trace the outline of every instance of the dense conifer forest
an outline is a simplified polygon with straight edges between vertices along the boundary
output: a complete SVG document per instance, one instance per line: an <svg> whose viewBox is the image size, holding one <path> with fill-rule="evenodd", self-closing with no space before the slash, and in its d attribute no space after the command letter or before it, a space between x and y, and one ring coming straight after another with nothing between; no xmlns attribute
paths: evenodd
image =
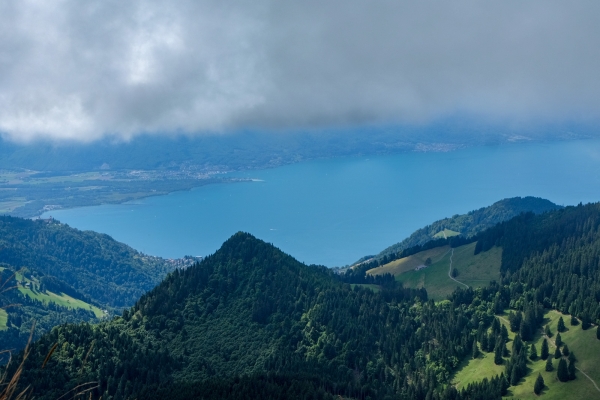
<svg viewBox="0 0 600 400"><path fill-rule="evenodd" d="M576 356L560 340L557 332L552 333L557 347L554 363L548 348L536 349L530 339L541 330L544 310L554 308L573 315L570 324L584 324L588 329L600 320L600 203L565 208L539 215L523 214L475 236L477 253L495 245L502 246L502 279L479 289L457 289L446 301L432 302L424 290L404 289L385 276L374 291L369 286L349 282L324 267L303 265L277 249L243 232L233 236L215 253L191 268L175 271L118 318L98 324L73 324L56 327L33 345L20 381L22 389L31 384L31 393L40 399L56 399L70 390L84 390L89 386L92 398L114 399L137 398L189 399L280 398L331 399L339 396L358 399L414 399L425 400L500 399L527 374L526 360L546 357L562 383L576 378ZM500 375L456 389L449 381L460 362L481 352L494 353L494 361L504 368ZM496 315L509 308L509 328L515 335L512 340ZM532 390L544 389L543 378ZM9 375L17 366L10 364Z"/></svg>
<svg viewBox="0 0 600 400"><path fill-rule="evenodd" d="M108 316L115 310L119 311L134 304L139 297L158 283L174 268L163 259L144 255L104 234L77 230L53 220L30 220L0 215L0 309L9 306L5 311L7 318L6 325L0 324L0 350L23 348L27 342L33 321L35 321L35 338L57 325L68 322L95 321L98 317L85 304L93 305L106 310ZM69 296L74 300L81 300L80 307L71 307L68 303L59 301L53 302L48 292Z"/></svg>

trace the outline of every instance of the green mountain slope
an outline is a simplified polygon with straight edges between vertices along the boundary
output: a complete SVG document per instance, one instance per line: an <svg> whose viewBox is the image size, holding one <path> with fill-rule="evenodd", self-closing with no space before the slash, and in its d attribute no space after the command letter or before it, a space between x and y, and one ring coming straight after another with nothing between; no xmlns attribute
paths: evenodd
<svg viewBox="0 0 600 400"><path fill-rule="evenodd" d="M130 247L114 240L110 236L89 231L81 231L55 221L47 220L29 220L4 216L0 216L0 263L11 266L15 270L24 267L40 276L52 276L72 287L82 296L101 305L120 308L132 305L141 295L155 286L172 269L162 259L143 255Z"/></svg>
<svg viewBox="0 0 600 400"><path fill-rule="evenodd" d="M119 318L94 325L85 324L60 326L43 336L34 346L26 362L20 385L42 399L56 398L85 382L92 382L91 398L231 399L236 398L343 398L464 400L471 399L529 398L539 371L547 382L542 396L590 399L588 374L594 380L599 368L586 352L596 348L595 330L600 317L600 203L583 206L569 207L539 215L523 214L478 234L471 243L450 241L462 250L465 259L502 249L498 280L480 288L456 289L445 301L426 300L425 290L402 288L392 280L381 278L377 292L360 286L370 282L350 282L322 267L303 265L281 251L245 233L236 234L216 253L189 269L172 273ZM533 356L532 343L539 355L542 328L549 323L553 341L557 339L557 311L578 318L581 329L567 323L562 338L576 356L560 356L566 372L558 377L558 358L551 372L540 371L541 362ZM40 368L51 349L56 347L44 369ZM17 365L9 366L9 377Z"/></svg>
<svg viewBox="0 0 600 400"><path fill-rule="evenodd" d="M493 280L499 280L502 251L501 247L494 247L485 252L474 255L476 242L452 248L448 245L427 250L391 262L382 266L368 270L366 274L373 275L391 274L407 288L425 288L430 298L437 300L445 299L457 288L469 286L474 288L487 286Z"/></svg>
<svg viewBox="0 0 600 400"><path fill-rule="evenodd" d="M12 305L0 314L0 349L19 349L24 347L28 340L31 328L35 324L34 338L62 323L84 321L94 321L105 316L113 310L131 306L141 295L155 286L173 268L162 259L146 256L121 243L117 242L108 236L88 231L82 232L55 221L35 221L2 216L0 220L0 299L0 308Z"/></svg>
<svg viewBox="0 0 600 400"><path fill-rule="evenodd" d="M490 206L481 208L462 215L457 215L437 221L427 226L416 231L404 240L385 249L374 257L378 260L382 260L385 256L391 256L404 250L412 247L425 244L435 238L443 238L452 236L458 233L466 237L472 236L501 222L506 221L524 212L531 212L538 214L562 208L548 200L534 197L515 197L501 200L495 203ZM446 236L442 235L445 230Z"/></svg>
<svg viewBox="0 0 600 400"><path fill-rule="evenodd" d="M332 398L337 395L356 398L386 398L400 392L403 398L415 398L414 393L432 390L447 381L451 370L471 350L473 309L453 309L449 303L440 305L424 301L424 291L387 287L377 292L343 283L335 274L323 267L303 265L275 248L249 235L240 233L228 240L219 251L194 267L172 273L157 287L141 298L139 302L121 318L96 325L72 325L55 328L35 345L22 378L23 384L32 384L37 398L56 398L81 382L98 381L100 387L91 393L94 398L206 398L255 398L259 392L262 398ZM59 344L45 369L37 369L54 343Z"/></svg>

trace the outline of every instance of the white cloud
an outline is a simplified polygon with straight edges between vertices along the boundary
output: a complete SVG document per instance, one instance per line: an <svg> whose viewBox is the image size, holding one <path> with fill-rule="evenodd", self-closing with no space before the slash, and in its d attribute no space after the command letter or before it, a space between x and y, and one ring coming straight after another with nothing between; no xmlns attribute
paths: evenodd
<svg viewBox="0 0 600 400"><path fill-rule="evenodd" d="M597 120L600 116L600 28L595 17L600 14L600 2L517 1L488 2L470 1L446 2L352 1L192 1L180 0L161 2L152 0L85 2L77 0L6 0L0 4L0 132L14 140L28 140L42 137L90 141L106 135L128 137L145 132L167 133L182 132L195 133L248 127L281 129L379 122L420 122L457 114L507 121Z"/></svg>

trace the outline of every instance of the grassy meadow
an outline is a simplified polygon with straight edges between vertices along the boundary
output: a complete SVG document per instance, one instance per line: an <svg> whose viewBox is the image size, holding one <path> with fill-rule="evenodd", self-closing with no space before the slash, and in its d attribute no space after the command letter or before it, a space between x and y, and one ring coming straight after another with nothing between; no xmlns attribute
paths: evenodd
<svg viewBox="0 0 600 400"><path fill-rule="evenodd" d="M580 372L583 371L600 386L600 340L596 339L596 326L583 332L581 325L569 326L570 317L553 310L546 312L544 324L549 324L553 336L549 342L550 356L552 358L555 348L553 341L556 335L558 318L562 315L568 331L561 333L562 340L577 357L576 367L582 371L576 371L576 379L565 383L558 381L556 374L558 360L553 360L554 370L549 372L545 371L546 361L539 359L532 361L528 361L528 374L518 385L509 389L508 399L534 399L541 398L550 400L581 399L587 399L600 398L600 393L593 383ZM493 359L493 353L483 353L476 359L465 359L460 365L452 380L453 384L458 388L464 387L470 383L494 376L504 372L504 365L495 365ZM540 396L533 394L533 386L539 372L544 379L546 387ZM543 339L540 329L535 336L533 341L539 353ZM501 316L501 323L509 328L506 316ZM514 334L510 331L509 335L510 339L514 338ZM511 341L506 345L510 349Z"/></svg>
<svg viewBox="0 0 600 400"><path fill-rule="evenodd" d="M464 287L448 277L448 272L450 268L450 260L452 256L452 266L458 273L456 279L471 287L481 287L486 285L492 280L498 280L502 253L502 248L495 247L486 252L482 252L477 255L473 255L476 242L455 248L453 255L450 246L444 246L424 251L411 256L396 260L377 268L368 271L367 274L375 274L392 273L398 281L402 282L405 287L418 288L425 287L431 299L440 300L445 298L454 291L456 287ZM424 265L427 258L431 258L432 264L424 269L414 270L419 266Z"/></svg>

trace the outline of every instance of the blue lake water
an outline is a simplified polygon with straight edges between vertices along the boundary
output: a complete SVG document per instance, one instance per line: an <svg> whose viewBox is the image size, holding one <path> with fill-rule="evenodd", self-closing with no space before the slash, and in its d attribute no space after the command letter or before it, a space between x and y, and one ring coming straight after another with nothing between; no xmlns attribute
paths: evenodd
<svg viewBox="0 0 600 400"><path fill-rule="evenodd" d="M268 170L252 171L234 174L259 180L255 182L208 185L186 192L179 192L120 205L107 205L52 211L52 216L76 228L103 232L145 253L172 258L188 255L207 255L216 251L225 240L237 231L246 231L275 245L303 262L335 266L348 264L367 254L374 254L386 247L405 238L415 230L439 219L489 205L502 198L528 195L542 197L563 205L600 201L600 140L584 140L578 141L477 147L446 153L409 153L385 156L345 158L304 162Z"/></svg>

